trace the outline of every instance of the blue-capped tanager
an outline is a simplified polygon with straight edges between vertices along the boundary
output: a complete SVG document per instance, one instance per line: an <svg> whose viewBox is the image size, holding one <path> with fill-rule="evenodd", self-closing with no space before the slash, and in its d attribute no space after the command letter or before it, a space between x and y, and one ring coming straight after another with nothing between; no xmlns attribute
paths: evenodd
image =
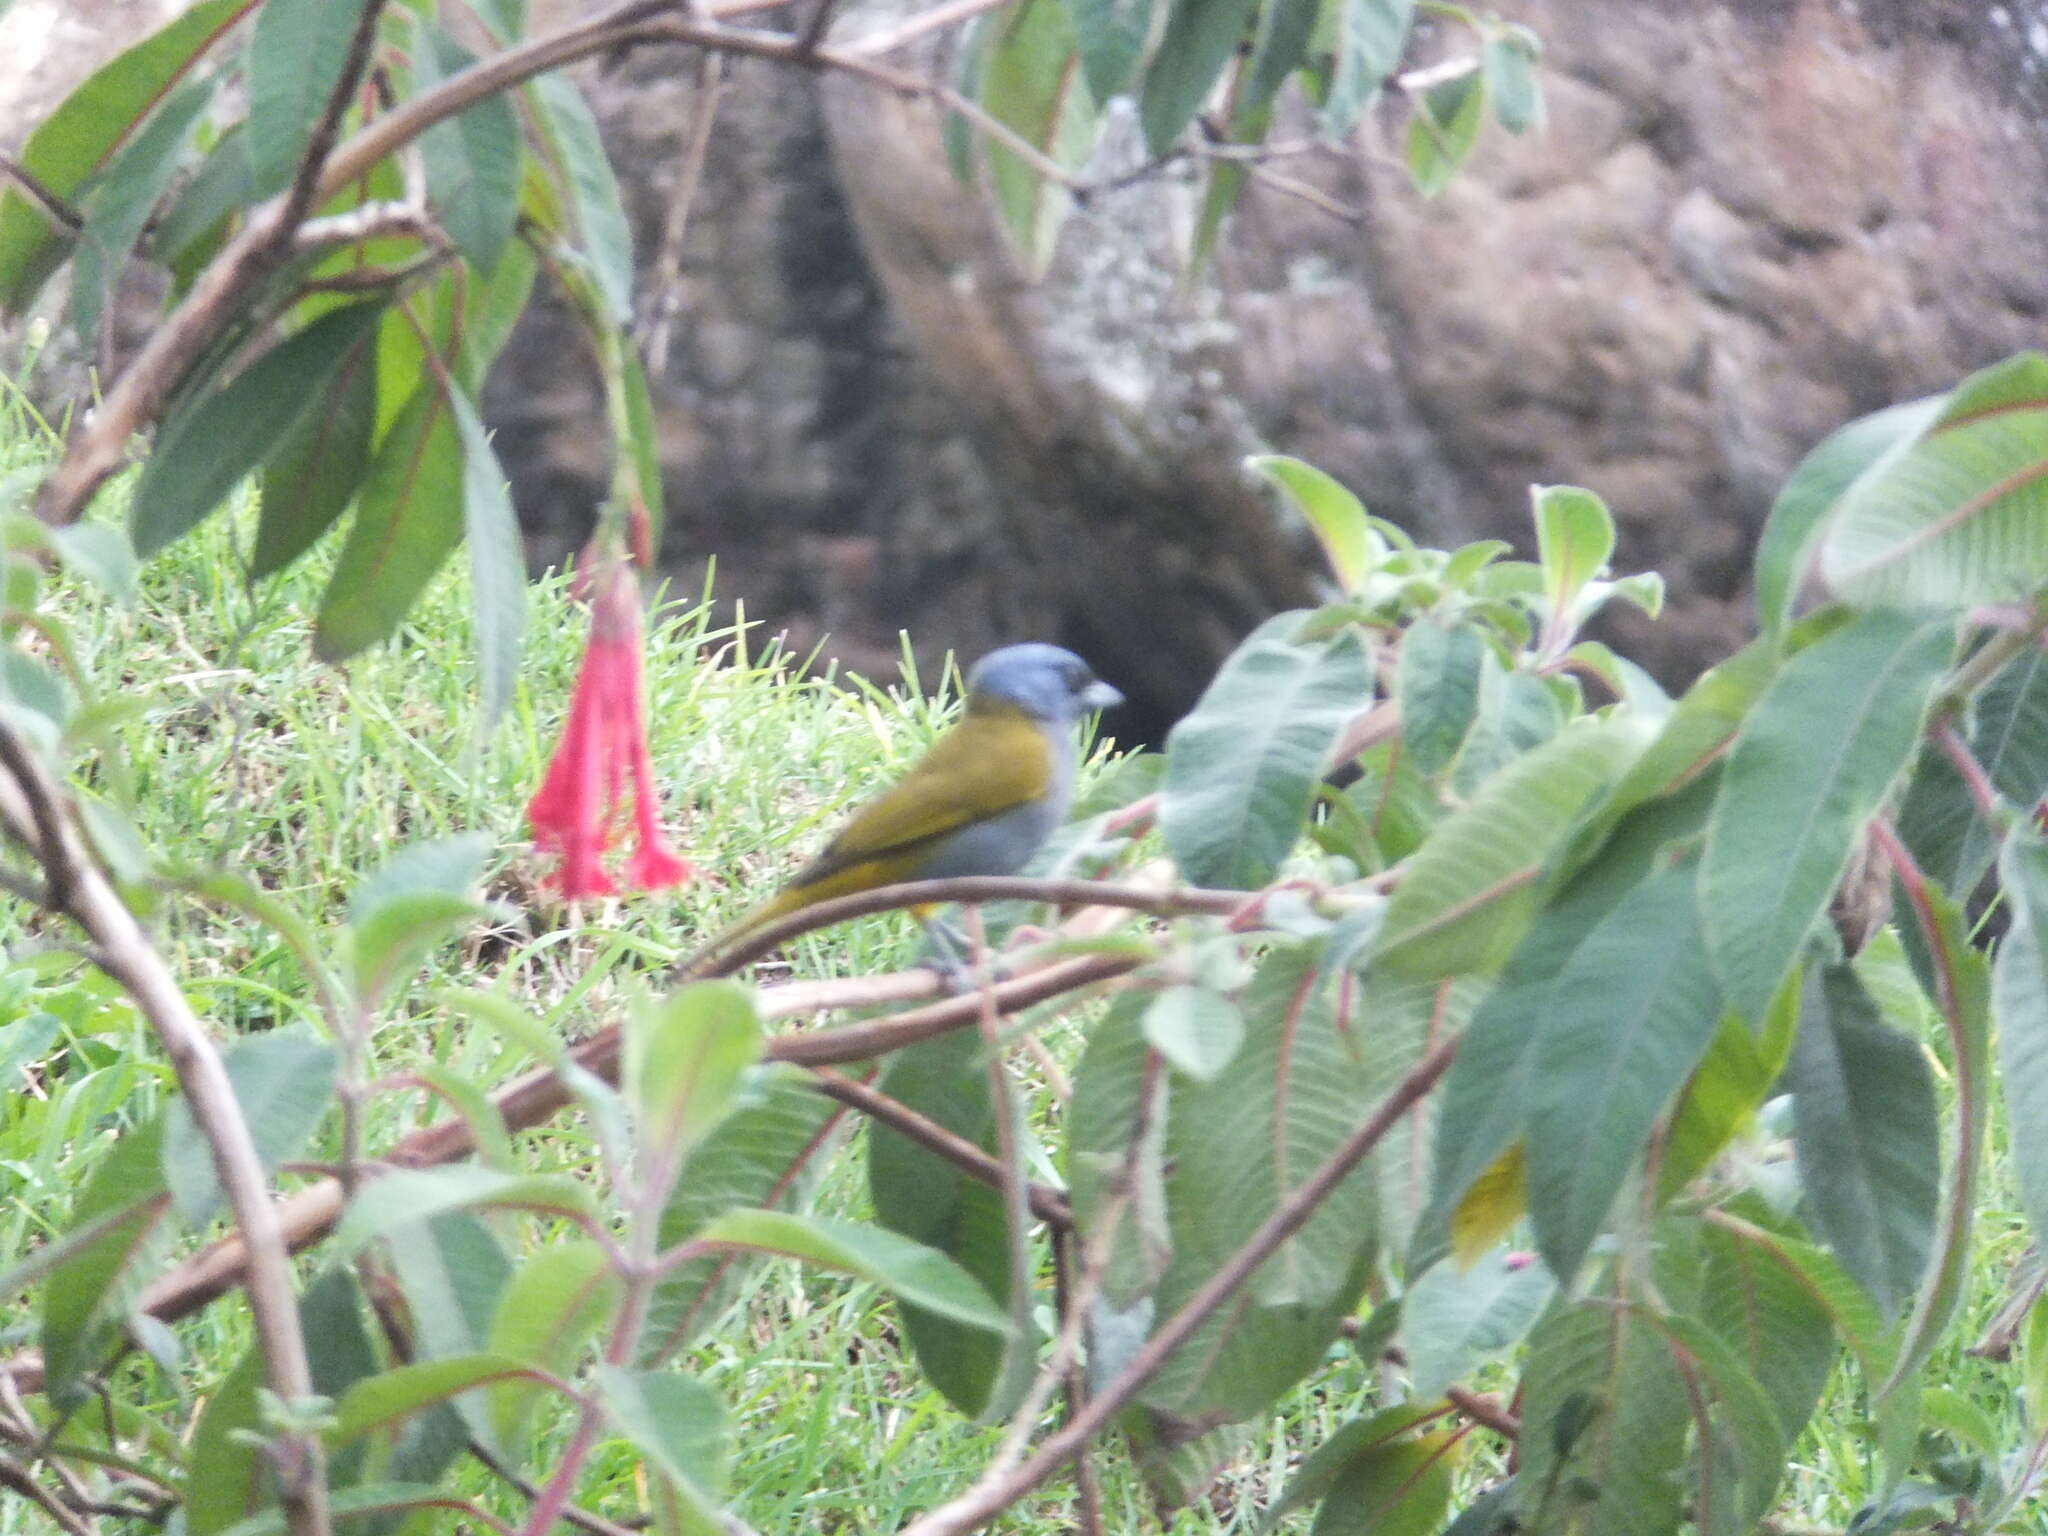
<svg viewBox="0 0 2048 1536"><path fill-rule="evenodd" d="M968 673L964 714L895 785L860 807L829 844L777 894L718 935L706 953L720 952L777 918L836 897L919 879L1013 874L1026 864L1061 822L1071 801L1078 754L1075 726L1084 714L1122 704L1122 696L1070 651L1041 642L1006 646L983 657ZM918 913L941 936L925 908Z"/></svg>

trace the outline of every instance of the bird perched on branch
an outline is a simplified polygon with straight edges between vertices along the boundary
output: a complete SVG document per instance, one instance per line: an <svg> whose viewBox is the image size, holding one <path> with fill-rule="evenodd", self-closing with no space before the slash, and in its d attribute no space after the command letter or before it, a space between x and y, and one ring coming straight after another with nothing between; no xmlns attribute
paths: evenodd
<svg viewBox="0 0 2048 1536"><path fill-rule="evenodd" d="M1075 726L1084 714L1123 703L1120 692L1097 678L1080 656L1050 644L1028 643L999 648L982 658L968 673L965 713L895 785L860 807L830 843L781 891L714 938L705 955L723 952L776 919L830 899L911 880L1014 874L1026 864L1066 816L1078 760ZM949 949L944 931L925 908L916 910L944 954Z"/></svg>

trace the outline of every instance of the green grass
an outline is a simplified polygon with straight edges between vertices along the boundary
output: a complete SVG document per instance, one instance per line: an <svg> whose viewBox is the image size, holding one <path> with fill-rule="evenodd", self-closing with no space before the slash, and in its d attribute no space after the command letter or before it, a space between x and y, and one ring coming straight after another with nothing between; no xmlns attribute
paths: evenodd
<svg viewBox="0 0 2048 1536"><path fill-rule="evenodd" d="M234 554L250 523L246 507L190 537L147 570L133 602L55 577L42 603L68 630L87 710L75 760L98 793L132 805L136 843L172 868L241 870L331 940L356 881L408 841L481 830L497 845L486 885L515 915L440 948L378 1022L374 1071L391 1078L428 1061L487 1085L519 1068L523 1053L429 1001L440 986L499 987L565 1035L588 1031L813 850L844 807L908 763L947 717L943 703L804 676L752 634L714 624L704 603L672 602L649 628L649 729L671 830L703 874L687 890L567 909L534 899L540 867L524 841L523 811L559 725L583 642L583 620L556 580L534 589L528 658L510 715L487 740L478 735L461 572L444 577L398 639L340 669L313 664L307 644L321 561L252 596ZM872 1290L766 1264L690 1364L731 1405L737 1429L736 1508L761 1532L882 1532L963 1488L994 1444L995 1432L967 1424L918 1379L898 1344L890 1310ZM63 935L10 902L0 920L0 1062L38 1038L62 1048L55 1068L0 1099L0 1255L19 1254L60 1233L78 1184L122 1128L143 1121L173 1089L159 1052L125 1000L57 943ZM168 888L157 897L154 926L197 1007L222 1036L320 1020L297 960L282 941L240 916ZM1252 1532L1303 1451L1381 1398L1379 1373L1340 1345L1328 1370L1259 1424L1211 1497L1171 1521L1174 1536ZM2014 1366L1997 1366L1961 1352L2000 1301L2007 1274L2025 1246L1998 1124L1966 1313L1931 1372L2013 1447L2024 1434ZM1779 1507L1790 1525L1839 1529L1872 1490L1873 1451L1854 1374L1841 1371L1801 1449ZM134 1356L118 1370L113 1397L138 1404L177 1440L249 1339L245 1310L228 1301L178 1326L179 1371ZM804 941L788 961L807 976L892 968L912 953L903 924L879 920ZM592 1459L581 1502L618 1518L640 1510L632 1454L613 1444ZM528 1166L588 1170L592 1148L571 1116L520 1139ZM1071 1529L1073 1491L1062 1479L1019 1507L996 1528L1029 1536ZM1144 1530L1147 1500L1120 1455L1101 1456L1110 1530ZM376 1098L367 1143L385 1146L429 1113L424 1095L391 1091ZM862 1216L867 1200L858 1156L833 1160L818 1195L824 1210ZM42 451L26 423L0 421L0 480ZM506 1515L522 1503L473 1464L458 1463L458 1484ZM34 1340L35 1315L5 1296L0 1321L9 1348ZM1474 1487L1501 1464L1482 1432L1463 1478ZM0 1532L45 1528L22 1504L2 1503ZM1080 1030L1053 1029L1052 1048L1072 1061ZM557 1446L568 1425L559 1411L539 1432Z"/></svg>

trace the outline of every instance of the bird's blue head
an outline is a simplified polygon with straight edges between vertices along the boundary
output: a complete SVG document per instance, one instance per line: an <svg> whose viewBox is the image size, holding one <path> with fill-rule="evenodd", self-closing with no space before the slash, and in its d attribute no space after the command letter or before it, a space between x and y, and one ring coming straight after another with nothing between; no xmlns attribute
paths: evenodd
<svg viewBox="0 0 2048 1536"><path fill-rule="evenodd" d="M976 702L1010 704L1041 722L1065 726L1089 711L1115 707L1124 701L1119 691L1096 678L1085 661L1068 650L1045 643L1024 643L1001 648L982 657L969 672L967 682L970 709Z"/></svg>

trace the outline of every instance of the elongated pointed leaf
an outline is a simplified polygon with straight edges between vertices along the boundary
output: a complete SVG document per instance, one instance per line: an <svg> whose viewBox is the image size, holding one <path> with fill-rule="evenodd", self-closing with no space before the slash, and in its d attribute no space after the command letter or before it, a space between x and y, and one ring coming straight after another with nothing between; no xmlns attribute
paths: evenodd
<svg viewBox="0 0 2048 1536"><path fill-rule="evenodd" d="M1246 1032L1241 1014L1230 998L1202 986L1182 985L1164 988L1145 1011L1143 1027L1147 1041L1176 1069L1202 1082L1212 1081L1233 1061Z"/></svg>
<svg viewBox="0 0 2048 1536"><path fill-rule="evenodd" d="M1058 163L1075 164L1093 148L1097 105L1087 83L1069 8L1059 0L1026 0L1000 17L1000 26L983 68L981 95L985 110ZM990 141L987 150L991 188L1012 234L1033 270L1041 270L1050 259L1059 225L1071 204L1071 194L1004 145Z"/></svg>
<svg viewBox="0 0 2048 1536"><path fill-rule="evenodd" d="M266 1172L296 1155L317 1128L333 1092L338 1055L331 1045L294 1030L277 1030L240 1041L225 1053L224 1065L259 1158ZM179 1098L166 1107L162 1157L165 1181L184 1219L198 1226L210 1219L223 1201L208 1140L195 1122L186 1100Z"/></svg>
<svg viewBox="0 0 2048 1536"><path fill-rule="evenodd" d="M614 1316L622 1287L605 1251L587 1239L552 1243L533 1252L516 1266L501 1296L488 1340L487 1353L519 1360L561 1379L572 1376L585 1347ZM501 1379L489 1392L490 1419L499 1447L514 1451L544 1386L533 1379Z"/></svg>
<svg viewBox="0 0 2048 1536"><path fill-rule="evenodd" d="M1107 1245L1098 1314L1126 1316L1142 1306L1172 1256L1164 1187L1166 1138L1175 1086L1143 1038L1144 1000L1136 993L1121 993L1089 1030L1087 1047L1076 1070L1065 1130L1066 1176L1078 1230L1087 1242ZM1152 1078L1146 1112L1140 1120L1139 1105L1148 1099L1147 1079Z"/></svg>
<svg viewBox="0 0 2048 1536"><path fill-rule="evenodd" d="M100 1357L117 1334L126 1309L143 1284L150 1255L160 1237L169 1202L164 1197L161 1167L162 1119L154 1119L139 1128L128 1130L95 1166L71 1214L71 1231L95 1230L96 1235L69 1256L43 1287L40 1338L47 1396L64 1406L74 1403L80 1378L99 1364Z"/></svg>
<svg viewBox="0 0 2048 1536"><path fill-rule="evenodd" d="M195 1536L216 1536L260 1508L273 1491L266 1458L251 1438L260 1439L258 1395L264 1380L261 1352L253 1348L245 1352L208 1399L193 1432L184 1515L187 1529Z"/></svg>
<svg viewBox="0 0 2048 1536"><path fill-rule="evenodd" d="M1886 1314L1894 1314L1919 1281L1931 1244L1939 1194L1939 1120L1931 1077L1917 1043L1884 1025L1853 972L1839 965L1820 968L1807 983L1805 1010L1787 1075L1796 1101L1795 1139L1811 1223Z"/></svg>
<svg viewBox="0 0 2048 1536"><path fill-rule="evenodd" d="M1747 1536L1769 1510L1784 1474L1792 1439L1779 1420L1774 1404L1730 1344L1694 1319L1679 1315L1659 1315L1653 1320L1673 1352L1688 1389L1694 1427L1692 1517L1698 1530L1716 1536Z"/></svg>
<svg viewBox="0 0 2048 1536"><path fill-rule="evenodd" d="M365 340L384 308L379 302L334 309L257 359L219 390L196 403L170 424L138 483L131 512L131 532L137 553L146 558L167 546L213 512L244 477L284 444L295 426L315 408L345 358Z"/></svg>
<svg viewBox="0 0 2048 1536"><path fill-rule="evenodd" d="M1833 591L1858 600L1908 607L2026 600L2048 580L2048 355L2024 352L1969 377L1945 398L1939 417L1905 450L1857 479L1845 493L1821 536L1820 569Z"/></svg>
<svg viewBox="0 0 2048 1536"><path fill-rule="evenodd" d="M476 628L481 724L488 731L510 702L517 681L526 621L526 578L521 531L502 470L472 403L458 392L451 399L462 450L464 531L470 554L472 603Z"/></svg>
<svg viewBox="0 0 2048 1536"><path fill-rule="evenodd" d="M637 1163L640 1177L660 1184L648 1190L648 1198L666 1200L669 1185L689 1152L702 1143L731 1111L743 1077L760 1057L763 1037L751 993L736 982L725 980L694 983L659 1003L634 1009L626 1029L623 1079L627 1099L635 1114Z"/></svg>
<svg viewBox="0 0 2048 1536"><path fill-rule="evenodd" d="M767 1073L757 1092L716 1127L688 1159L662 1215L659 1240L665 1249L696 1233L717 1214L735 1207L777 1206L801 1209L834 1142L830 1130L839 1112L832 1102L814 1090L805 1075ZM664 1274L649 1305L642 1362L653 1363L684 1347L715 1322L749 1267L741 1256L727 1252L694 1260Z"/></svg>
<svg viewBox="0 0 2048 1536"><path fill-rule="evenodd" d="M1406 158L1411 180L1425 198L1438 196L1446 189L1472 150L1484 121L1488 80L1476 70L1430 86L1415 98L1406 145Z"/></svg>
<svg viewBox="0 0 2048 1536"><path fill-rule="evenodd" d="M1994 788L2015 806L2032 806L2048 794L2048 652L2033 646L1998 672L1973 701L1968 718L1967 745ZM1967 893L1977 886L1997 854L1997 829L1988 824L1946 753L1930 742L1924 745L1898 816L1898 830L1924 872L1951 892Z"/></svg>
<svg viewBox="0 0 2048 1536"><path fill-rule="evenodd" d="M1539 902L1538 879L1579 813L1624 770L1642 745L1642 734L1631 720L1580 721L1550 742L1521 756L1491 779L1472 802L1437 828L1414 856L1388 907L1378 958L1394 975L1430 980L1463 971L1489 972L1498 969L1520 938Z"/></svg>
<svg viewBox="0 0 2048 1536"><path fill-rule="evenodd" d="M1250 890L1266 883L1301 835L1325 759L1342 727L1369 703L1372 685L1364 648L1348 632L1327 645L1310 648L1255 637L1230 658L1190 715L1169 736L1160 823L1169 849L1190 882Z"/></svg>
<svg viewBox="0 0 2048 1536"><path fill-rule="evenodd" d="M1364 507L1357 497L1327 473L1301 460L1282 455L1259 455L1246 458L1245 467L1277 485L1314 530L1340 589L1350 594L1360 590L1368 573L1388 553L1384 542L1372 527Z"/></svg>
<svg viewBox="0 0 2048 1536"><path fill-rule="evenodd" d="M334 1424L323 1433L330 1447L337 1447L369 1435L393 1433L408 1417L483 1387L509 1379L531 1377L533 1366L508 1354L476 1353L449 1358L402 1364L380 1374L357 1381L336 1402Z"/></svg>
<svg viewBox="0 0 2048 1536"><path fill-rule="evenodd" d="M725 1213L700 1231L697 1241L744 1248L807 1262L878 1284L900 1298L973 1328L999 1334L1009 1331L1009 1319L970 1275L943 1254L884 1229L856 1222L767 1210L744 1210Z"/></svg>
<svg viewBox="0 0 2048 1536"><path fill-rule="evenodd" d="M598 290L616 323L630 319L633 287L633 244L618 185L601 141L594 116L568 74L558 71L537 76L531 87L550 170L566 201L576 245L587 259Z"/></svg>
<svg viewBox="0 0 2048 1536"><path fill-rule="evenodd" d="M1487 647L1479 631L1469 625L1447 626L1425 619L1410 626L1402 636L1397 691L1401 712L1402 743L1419 773L1432 778L1450 763L1477 716Z"/></svg>
<svg viewBox="0 0 2048 1536"><path fill-rule="evenodd" d="M1598 495L1577 486L1532 487L1531 496L1552 626L1568 625L1580 594L1606 565L1615 544L1614 518Z"/></svg>
<svg viewBox="0 0 2048 1536"><path fill-rule="evenodd" d="M335 1246L344 1255L357 1251L364 1243L411 1222L430 1218L442 1212L474 1207L514 1208L595 1220L595 1209L588 1190L575 1180L561 1176L508 1174L472 1165L457 1164L433 1169L397 1169L382 1175L362 1189L350 1203L335 1232Z"/></svg>
<svg viewBox="0 0 2048 1536"><path fill-rule="evenodd" d="M288 186L340 79L366 0L266 0L256 19L245 56L249 86L248 131L243 137L257 196L267 198Z"/></svg>
<svg viewBox="0 0 2048 1536"><path fill-rule="evenodd" d="M510 99L498 93L428 130L419 140L426 173L429 199L441 225L461 253L483 274L493 273L511 237L518 206L522 145L517 118ZM475 57L443 29L427 23L415 59L418 90L423 91L476 63Z"/></svg>
<svg viewBox="0 0 2048 1536"><path fill-rule="evenodd" d="M1175 1081L1165 1141L1165 1187L1172 1257L1153 1297L1158 1317L1170 1316L1372 1112L1387 1073L1398 1078L1403 1051L1389 1041L1383 1062L1373 1016L1357 1005L1355 987L1324 972L1315 945L1291 945L1271 951L1241 997L1247 1036L1228 1072L1211 1082ZM1313 1218L1258 1270L1238 1304L1218 1310L1168 1361L1143 1394L1146 1405L1185 1420L1243 1419L1260 1411L1319 1361L1342 1315L1352 1307L1376 1247L1377 1182L1370 1160L1357 1165L1326 1198Z"/></svg>
<svg viewBox="0 0 2048 1536"><path fill-rule="evenodd" d="M367 329L346 349L326 386L312 391L311 401L262 464L259 481L261 510L249 567L251 580L262 580L288 567L333 527L353 500L370 464L376 423L377 351L373 334Z"/></svg>
<svg viewBox="0 0 2048 1536"><path fill-rule="evenodd" d="M1162 154L1176 141L1208 99L1248 29L1257 0L1205 0L1202 4L1174 6L1161 41L1146 69L1139 95L1140 119L1148 145L1154 154Z"/></svg>
<svg viewBox="0 0 2048 1536"><path fill-rule="evenodd" d="M725 1406L716 1393L699 1381L676 1373L629 1371L605 1364L596 1374L599 1393L612 1420L647 1458L647 1465L667 1481L671 1493L682 1506L679 1523L671 1527L689 1535L716 1536L728 1529L718 1515L727 1495L732 1451L732 1431Z"/></svg>
<svg viewBox="0 0 2048 1536"><path fill-rule="evenodd" d="M1749 714L1729 752L1707 838L1701 874L1701 899L1708 946L1732 1007L1746 1018L1757 1019L1828 903L1865 825L1908 760L1935 689L1954 649L1952 628L1879 611L1862 615L1790 659Z"/></svg>
<svg viewBox="0 0 2048 1536"><path fill-rule="evenodd" d="M1413 18L1414 0L1336 0L1333 73L1324 109L1325 128L1334 138L1348 134L1365 106L1377 96L1384 82L1399 64Z"/></svg>
<svg viewBox="0 0 2048 1536"><path fill-rule="evenodd" d="M1994 997L2001 1085L2007 1101L2009 1122L2015 1129L2010 1146L2023 1207L2039 1241L2048 1239L2048 1139L2041 1132L2048 1124L2048 844L2037 834L2017 830L2010 834L2002 861L2003 885L2013 909L2013 921L1999 948L1994 971ZM2048 1413L2048 1403L2036 1411Z"/></svg>
<svg viewBox="0 0 2048 1536"><path fill-rule="evenodd" d="M113 298L128 259L149 216L177 170L191 130L213 96L210 85L194 81L179 88L95 177L84 200L84 221L72 264L71 316L79 337L89 343L96 337L102 315Z"/></svg>
<svg viewBox="0 0 2048 1536"><path fill-rule="evenodd" d="M911 1139L876 1125L869 1139L868 1185L877 1219L890 1230L949 1257L1004 1307L1014 1310L1010 1233L1001 1192L965 1174ZM1000 1335L906 1299L901 1307L905 1330L925 1374L964 1414L992 1418L1010 1411L1027 1383L1019 1376L1037 1340L1008 1329ZM964 1033L918 1044L893 1056L881 1080L882 1090L990 1152L997 1150L996 1109L979 1041Z"/></svg>
<svg viewBox="0 0 2048 1536"><path fill-rule="evenodd" d="M1124 89L1139 61L1151 27L1154 0L1076 0L1072 7L1073 24L1088 91L1097 102L1107 101Z"/></svg>
<svg viewBox="0 0 2048 1536"><path fill-rule="evenodd" d="M1574 1276L1660 1113L1703 1055L1721 1017L1720 998L1698 929L1692 870L1670 867L1651 874L1607 920L1592 931L1552 986L1553 1007L1530 1023L1539 1036L1526 1129L1528 1197L1538 1245L1553 1273L1566 1282Z"/></svg>
<svg viewBox="0 0 2048 1536"><path fill-rule="evenodd" d="M315 654L324 661L340 661L390 636L459 541L463 516L463 454L454 418L438 381L424 377L383 437L360 495L349 533L320 605L314 640Z"/></svg>
<svg viewBox="0 0 2048 1536"><path fill-rule="evenodd" d="M1401 1330L1413 1394L1420 1401L1433 1401L1477 1366L1517 1345L1548 1306L1557 1286L1549 1270L1526 1254L1515 1256L1497 1248L1467 1271L1443 1263L1430 1268L1412 1285L1403 1300Z"/></svg>
<svg viewBox="0 0 2048 1536"><path fill-rule="evenodd" d="M93 73L30 135L19 156L23 168L57 196L68 198L134 134L146 114L193 69L215 42L255 7L259 0L203 0ZM0 313L19 314L63 260L73 241L11 184L0 190Z"/></svg>
<svg viewBox="0 0 2048 1536"><path fill-rule="evenodd" d="M1882 466L1905 451L1940 414L1942 396L1891 407L1847 424L1822 441L1801 462L1777 495L1757 547L1755 583L1759 621L1767 636L1781 635L1789 621L1828 514L1862 475L1882 472Z"/></svg>
<svg viewBox="0 0 2048 1536"><path fill-rule="evenodd" d="M1268 1515L1269 1523L1293 1508L1320 1501L1311 1536L1435 1536L1448 1509L1460 1438L1442 1427L1418 1428L1417 1420L1434 1421L1433 1404L1422 1402L1392 1409L1340 1426L1314 1451Z"/></svg>
<svg viewBox="0 0 2048 1536"><path fill-rule="evenodd" d="M1840 1351L1830 1310L1808 1290L1800 1274L1710 1223L1700 1230L1705 1262L1700 1320L1726 1344L1769 1401L1784 1441L1780 1457L1810 1418Z"/></svg>

